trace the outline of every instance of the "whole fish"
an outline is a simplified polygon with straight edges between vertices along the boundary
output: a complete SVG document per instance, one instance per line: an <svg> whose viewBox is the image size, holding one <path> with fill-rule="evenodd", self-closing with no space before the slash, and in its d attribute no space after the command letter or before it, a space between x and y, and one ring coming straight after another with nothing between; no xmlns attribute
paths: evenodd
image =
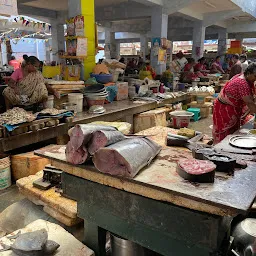
<svg viewBox="0 0 256 256"><path fill-rule="evenodd" d="M126 137L119 131L95 131L94 133L93 131L92 137L88 145L88 151L90 155L94 155L99 149L110 145L126 139Z"/></svg>
<svg viewBox="0 0 256 256"><path fill-rule="evenodd" d="M116 143L104 148L99 149L94 155L93 160L95 167L101 172L119 176L123 177L132 178L144 167L150 164L151 162L161 150L161 146L147 138L141 138L137 137L135 138L127 139Z"/></svg>
<svg viewBox="0 0 256 256"><path fill-rule="evenodd" d="M100 131L98 130L105 131L114 131L118 130L116 128L111 126L107 126L91 124L78 124L80 125L76 125L72 130L70 136L70 142L74 150L78 150L82 145L87 145L87 144L90 140L94 131Z"/></svg>

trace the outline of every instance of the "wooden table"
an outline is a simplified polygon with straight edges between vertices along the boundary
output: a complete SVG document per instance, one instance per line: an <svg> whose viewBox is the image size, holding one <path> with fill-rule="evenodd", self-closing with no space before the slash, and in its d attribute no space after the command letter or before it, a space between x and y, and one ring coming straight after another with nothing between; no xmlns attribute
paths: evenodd
<svg viewBox="0 0 256 256"><path fill-rule="evenodd" d="M86 112L79 113L74 119L72 125L88 123L96 121L106 121L108 122L122 120L120 121L125 121L133 124L133 116L136 114L142 113L156 108L165 106L165 104L172 104L189 100L192 98L188 95L184 95L178 97L164 100L160 103L153 102L139 103L135 103L129 100L118 101L112 102L114 103L104 105L106 112L100 115L98 114L90 114Z"/></svg>
<svg viewBox="0 0 256 256"><path fill-rule="evenodd" d="M61 124L55 127L42 129L36 132L27 132L16 136L12 136L5 138L0 139L0 152L6 152L29 145L52 139L56 138L58 136L62 136L67 134L69 128L77 124L90 123L96 121L125 121L133 124L133 116L140 113L160 107L164 106L166 104L179 103L177 102L185 101L189 99L189 95L184 95L179 97L170 99L163 100L163 103L158 104L154 102L142 103L134 103L128 100L121 101L117 101L110 104L105 104L106 112L103 114L90 114L86 111L78 114L73 121L67 124Z"/></svg>
<svg viewBox="0 0 256 256"><path fill-rule="evenodd" d="M85 220L85 240L87 245L95 251L96 255L105 255L105 230L109 231L164 255L182 256L187 255L197 256L216 255L230 228L230 224L233 218L239 215L246 215L252 204L256 195L256 173L251 165L245 170L236 171L234 177L217 174L214 184L192 184L183 180L176 172L176 161L181 157L192 158L191 154L188 150L164 147L155 161L148 167L143 170L133 179L125 179L100 173L93 166L87 165L75 166L66 162L65 153L65 146L52 146L35 152L41 156L50 158L53 165L64 171L62 182L64 193L78 201L78 216Z"/></svg>

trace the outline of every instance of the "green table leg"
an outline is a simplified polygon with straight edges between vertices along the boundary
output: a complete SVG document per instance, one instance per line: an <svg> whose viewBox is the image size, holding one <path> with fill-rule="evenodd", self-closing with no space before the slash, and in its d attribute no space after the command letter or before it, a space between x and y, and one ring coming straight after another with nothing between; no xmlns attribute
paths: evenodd
<svg viewBox="0 0 256 256"><path fill-rule="evenodd" d="M84 220L84 242L88 247L94 251L96 256L104 256L106 255L106 251L105 247L106 243L106 230L102 229L104 228L99 227L95 224L87 221L88 220Z"/></svg>

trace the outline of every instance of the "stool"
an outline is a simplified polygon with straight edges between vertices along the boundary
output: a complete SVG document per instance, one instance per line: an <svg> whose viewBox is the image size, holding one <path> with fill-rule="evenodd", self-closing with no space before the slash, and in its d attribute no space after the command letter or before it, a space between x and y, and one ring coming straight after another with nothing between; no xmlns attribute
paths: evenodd
<svg viewBox="0 0 256 256"><path fill-rule="evenodd" d="M195 121L197 121L201 118L200 113L200 109L198 108L190 108L186 110L189 112L194 113L194 116L191 118Z"/></svg>

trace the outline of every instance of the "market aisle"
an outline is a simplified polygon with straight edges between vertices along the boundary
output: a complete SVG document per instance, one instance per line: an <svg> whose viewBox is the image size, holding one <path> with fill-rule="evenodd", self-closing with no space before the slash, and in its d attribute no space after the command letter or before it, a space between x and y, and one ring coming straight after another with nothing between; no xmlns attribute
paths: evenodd
<svg viewBox="0 0 256 256"><path fill-rule="evenodd" d="M190 122L189 128L197 131L202 132L207 135L211 137L212 137L212 131L210 127L213 123L212 119L212 115L209 115L209 117L205 118L202 119L197 122Z"/></svg>
<svg viewBox="0 0 256 256"><path fill-rule="evenodd" d="M4 210L9 206L25 198L20 192L19 194L19 190L16 185L12 185L12 186L2 191L0 191L0 203L1 201L0 208L0 213Z"/></svg>

